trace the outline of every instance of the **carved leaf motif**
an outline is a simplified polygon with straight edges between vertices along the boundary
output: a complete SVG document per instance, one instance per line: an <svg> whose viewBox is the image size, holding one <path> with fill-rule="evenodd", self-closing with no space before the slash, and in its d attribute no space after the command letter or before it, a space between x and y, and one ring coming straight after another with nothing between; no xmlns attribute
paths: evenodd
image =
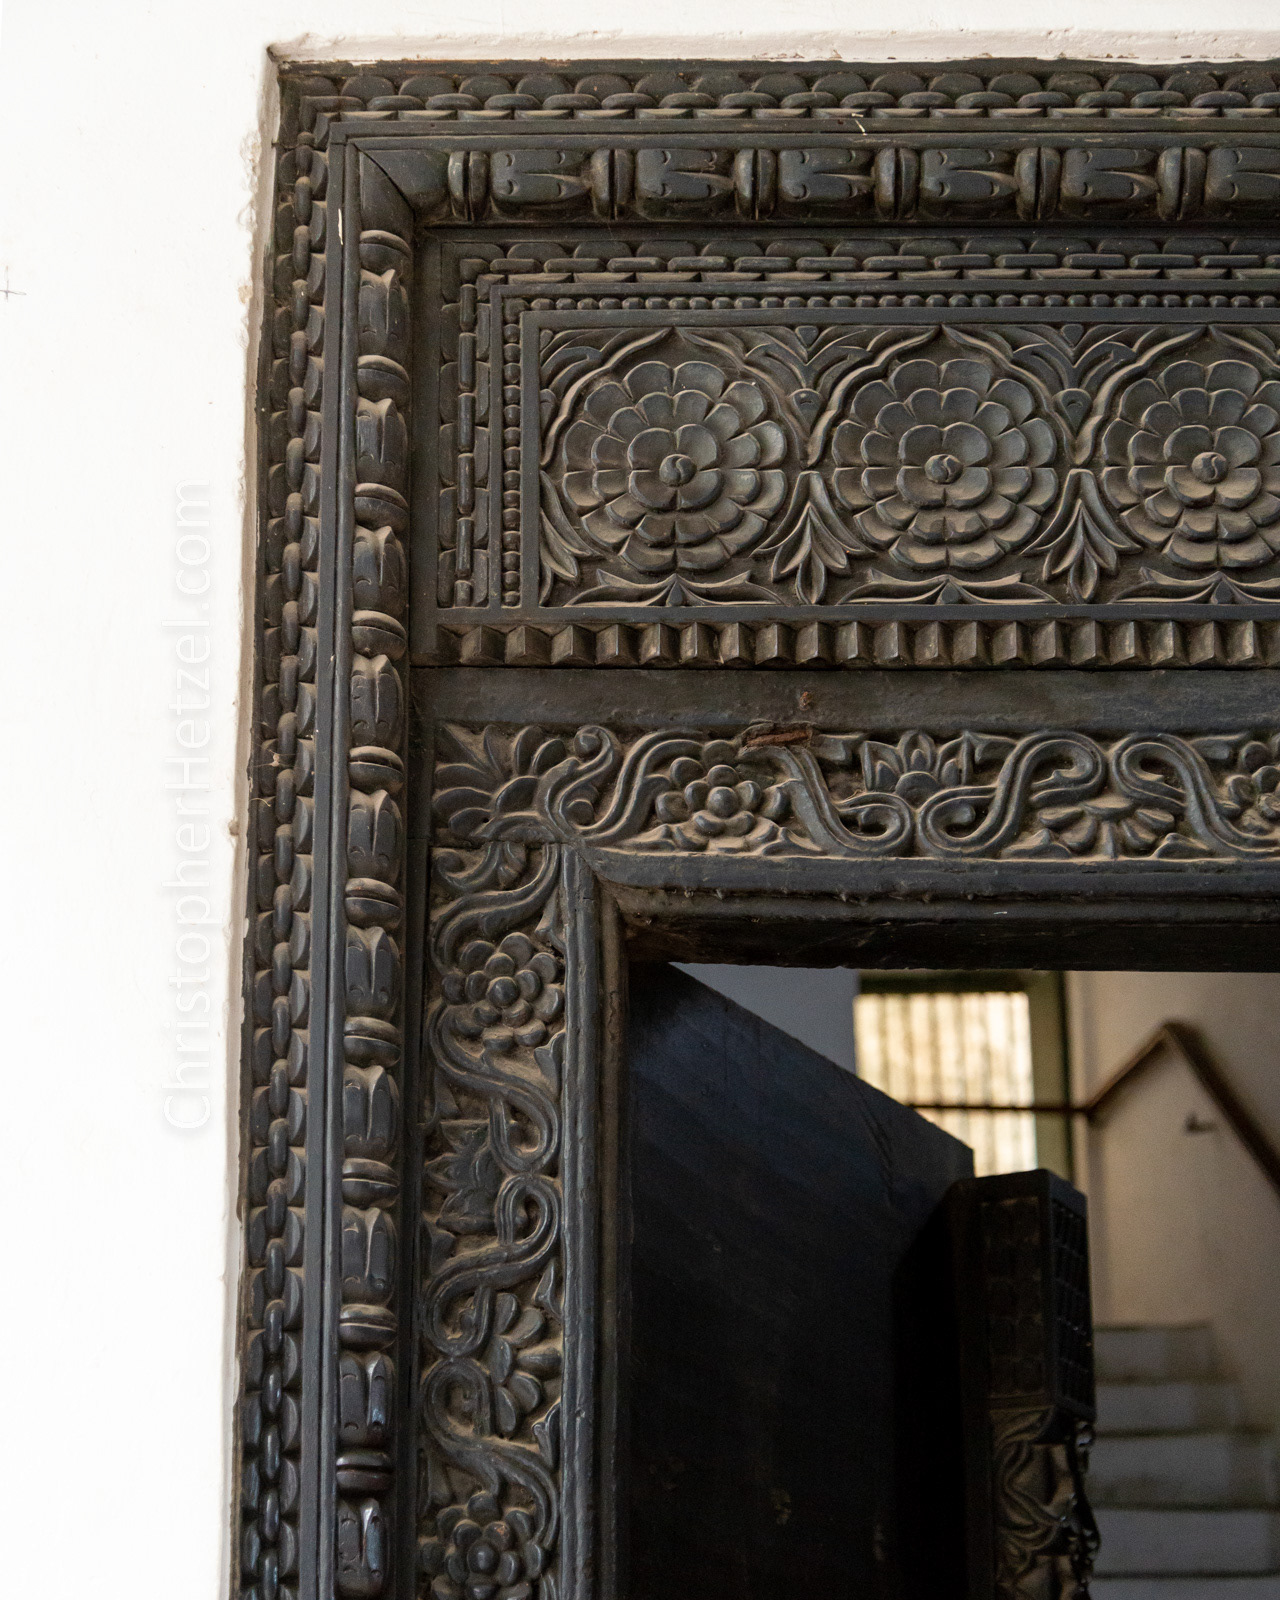
<svg viewBox="0 0 1280 1600"><path fill-rule="evenodd" d="M494 1227L494 1210L501 1174L488 1142L486 1122L441 1123L441 1135L449 1148L447 1153L428 1163L426 1169L427 1180L448 1196L437 1218L437 1226L456 1234L489 1232Z"/></svg>
<svg viewBox="0 0 1280 1600"><path fill-rule="evenodd" d="M1044 553L1042 576L1046 585L1058 577L1066 581L1068 598L1077 603L1093 600L1102 574L1113 575L1119 570L1121 554L1141 547L1116 524L1102 501L1094 477L1079 469L1071 470L1061 502L1037 538L1027 548L1027 554Z"/></svg>
<svg viewBox="0 0 1280 1600"><path fill-rule="evenodd" d="M1181 578L1144 567L1139 569L1138 582L1121 592L1118 599L1163 599L1186 603L1217 605L1237 605L1280 600L1280 577L1248 582L1226 573L1210 572L1198 578Z"/></svg>
<svg viewBox="0 0 1280 1600"><path fill-rule="evenodd" d="M1025 581L1017 574L991 579L967 579L948 573L917 579L904 578L872 568L853 586L836 596L839 603L897 600L905 603L941 605L1011 603L1052 598L1045 590Z"/></svg>
<svg viewBox="0 0 1280 1600"><path fill-rule="evenodd" d="M538 728L522 728L508 746L493 730L486 730L478 745L466 741L449 729L441 730L444 749L455 757L438 766L434 807L438 819L460 839L541 838L546 833L534 805L541 777L566 759L567 747L562 737L544 738Z"/></svg>
<svg viewBox="0 0 1280 1600"><path fill-rule="evenodd" d="M852 552L865 553L867 546L840 520L821 475L806 471L797 481L779 530L761 550L773 549L770 578L776 584L791 578L799 601L814 606L822 601L831 575L848 572Z"/></svg>
<svg viewBox="0 0 1280 1600"><path fill-rule="evenodd" d="M544 471L540 476L541 503L540 508L540 598L546 601L557 577L573 587L579 586L581 574L580 561L593 555L593 548L565 514L558 495L548 475Z"/></svg>

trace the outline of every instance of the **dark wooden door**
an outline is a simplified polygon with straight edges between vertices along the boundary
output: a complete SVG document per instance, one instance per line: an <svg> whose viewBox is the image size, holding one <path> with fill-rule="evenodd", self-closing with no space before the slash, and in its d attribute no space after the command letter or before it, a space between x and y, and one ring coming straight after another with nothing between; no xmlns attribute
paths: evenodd
<svg viewBox="0 0 1280 1600"><path fill-rule="evenodd" d="M633 968L629 1032L630 1348L629 1352L629 1600L780 1600L901 1594L895 1507L901 1450L894 1451L903 1396L902 1357L914 1330L901 1328L904 1278L922 1232L952 1183L973 1172L970 1149L913 1112L671 966ZM909 1318L945 1312L915 1294Z"/></svg>

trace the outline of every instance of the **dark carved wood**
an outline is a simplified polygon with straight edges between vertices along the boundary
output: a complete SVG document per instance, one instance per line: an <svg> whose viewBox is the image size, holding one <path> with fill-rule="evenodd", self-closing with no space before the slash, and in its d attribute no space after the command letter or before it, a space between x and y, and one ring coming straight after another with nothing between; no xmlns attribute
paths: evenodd
<svg viewBox="0 0 1280 1600"><path fill-rule="evenodd" d="M1144 68L988 62L888 68L743 64L404 65L284 73L264 414L251 1005L247 1077L240 1588L255 1600L463 1594L490 1556L500 1597L612 1595L609 1060L598 990L625 937L637 951L880 960L896 939L926 958L947 944L1114 963L1163 918L1160 960L1265 963L1277 848L1280 485L1280 241L1268 232L1280 186L1274 66ZM438 763L440 849L426 890L432 760ZM433 1007L418 1039L425 952Z"/></svg>
<svg viewBox="0 0 1280 1600"><path fill-rule="evenodd" d="M1129 734L1112 741L1070 731L1038 732L1019 738L967 729L949 738L912 728L890 743L861 733L825 733L800 724L777 730L766 724L706 736L688 727L626 737L600 725L566 731L443 726L436 734L445 761L434 806L445 838L549 837L605 849L690 855L961 860L1280 860L1279 735L1266 730L1220 735Z"/></svg>
<svg viewBox="0 0 1280 1600"><path fill-rule="evenodd" d="M416 650L420 659L467 664L684 665L1160 665L1271 661L1280 470L1274 331L1257 296L1140 292L1156 253L1099 248L1004 252L991 272L965 266L964 242L826 238L786 242L676 244L634 242L650 256L583 254L591 245L439 246L443 322L437 493L423 484L421 519L434 532L435 584L425 587L434 547L425 545ZM1100 261L1125 274L1121 292L1063 293L1074 270L1097 274ZM1236 416L1238 424L1188 425L1182 412ZM1043 271L1046 288L1030 292L1017 280ZM996 293L952 286L986 276Z"/></svg>
<svg viewBox="0 0 1280 1600"><path fill-rule="evenodd" d="M969 1582L966 1593L976 1600L1035 1600L1044 1593L1084 1600L1099 1538L1083 1480L1096 1416L1085 1199L1075 1188L1045 1170L959 1183L948 1199L960 1321L960 1366L969 1508Z"/></svg>

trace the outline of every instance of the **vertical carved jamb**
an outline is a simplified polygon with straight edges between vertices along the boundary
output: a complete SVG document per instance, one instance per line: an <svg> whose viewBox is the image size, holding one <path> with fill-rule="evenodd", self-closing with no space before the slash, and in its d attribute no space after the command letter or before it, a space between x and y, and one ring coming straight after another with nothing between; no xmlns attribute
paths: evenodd
<svg viewBox="0 0 1280 1600"><path fill-rule="evenodd" d="M593 1113L580 1085L593 1071L590 1048L566 1035L566 1015L574 1019L573 977L585 969L576 945L584 936L594 952L593 924L575 931L568 901L594 891L578 882L577 856L555 842L552 829L524 819L504 836L502 820L480 834L471 805L493 775L476 768L470 750L445 746L439 759L430 933L431 999L426 1027L421 1258L419 1427L422 1445L417 1509L420 1595L435 1600L463 1600L485 1584L497 1600L554 1600L577 1592L561 1546L562 1384L566 1292L579 1297L577 1281L566 1284L563 1231L579 1236L578 1197L566 1194L566 1182L580 1158L563 1150ZM565 1376L564 1395L580 1411L595 1401L588 1357ZM574 1325L583 1346L593 1342L586 1324ZM552 757L564 746L553 738L543 748Z"/></svg>
<svg viewBox="0 0 1280 1600"><path fill-rule="evenodd" d="M403 1052L402 973L405 849L403 801L407 698L403 674L406 649L408 486L408 276L413 222L409 207L375 165L348 153L344 202L349 248L343 264L348 329L343 349L343 446L340 454L336 591L341 599L336 670L346 678L346 729L339 710L334 741L346 771L335 778L334 814L345 818L345 877L334 919L341 931L340 1027L330 1045L334 1071L342 1080L331 1111L337 1230L336 1388L326 1447L334 1452L334 1591L345 1600L368 1600L391 1593L393 1564L395 1349L401 1323L395 1299L398 1244L400 1085Z"/></svg>
<svg viewBox="0 0 1280 1600"><path fill-rule="evenodd" d="M956 1186L950 1206L956 1230L969 1507L971 1588L978 1600L1086 1600L1098 1536L1084 1481L1095 1409L1085 1201L1071 1186L1042 1170L975 1180Z"/></svg>
<svg viewBox="0 0 1280 1600"><path fill-rule="evenodd" d="M327 162L309 130L305 79L286 92L277 175L266 436L266 506L260 600L261 664L252 894L254 914L251 1071L246 1138L246 1271L243 1306L238 1565L238 1588L245 1600L294 1600L309 1562L301 1480L304 1430L301 1381L317 1322L306 1288L318 1292L317 1239L305 1237L309 1066L317 664L320 408L323 371L323 305Z"/></svg>
<svg viewBox="0 0 1280 1600"><path fill-rule="evenodd" d="M599 1283L604 1128L600 1117L600 1022L597 1007L601 973L601 936L598 889L591 871L577 850L564 848L562 866L566 1016L564 1063L562 1158L564 1219L561 1252L564 1274L565 1327L572 1332L563 1340L562 1549L559 1565L561 1600L596 1600L595 1585L584 1582L588 1574L599 1573L602 1595L614 1595L611 1539L597 1552L602 1503L611 1505L611 1483L598 1475L598 1435L610 1431L603 1413L608 1363L598 1335L602 1330Z"/></svg>

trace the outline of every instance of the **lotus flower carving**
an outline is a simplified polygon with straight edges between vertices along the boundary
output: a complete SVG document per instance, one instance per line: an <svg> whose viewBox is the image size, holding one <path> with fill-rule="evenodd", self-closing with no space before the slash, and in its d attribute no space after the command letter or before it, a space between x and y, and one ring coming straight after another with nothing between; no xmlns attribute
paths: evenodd
<svg viewBox="0 0 1280 1600"><path fill-rule="evenodd" d="M768 417L761 387L729 377L711 363L692 359L674 366L656 360L639 363L620 379L603 382L585 397L580 414L566 431L563 493L594 543L644 574L713 571L755 544L784 497L786 478L779 466L786 448L782 428Z"/></svg>
<svg viewBox="0 0 1280 1600"><path fill-rule="evenodd" d="M884 378L874 379L855 389L849 415L836 427L833 442L835 493L845 506L857 512L855 523L868 543L908 568L931 571L949 567L969 571L985 568L1026 540L1056 493L1055 437L1047 421L1036 415L1031 389L1011 377L998 377L981 361L957 357L940 363L925 359L904 360Z"/></svg>
<svg viewBox="0 0 1280 1600"><path fill-rule="evenodd" d="M1280 381L1266 380L1247 362L1227 359L1206 364L1190 360L1175 361L1160 374L1135 381L1121 399L1120 413L1103 435L1103 486L1129 531L1181 567L1236 569L1258 566L1280 549Z"/></svg>

